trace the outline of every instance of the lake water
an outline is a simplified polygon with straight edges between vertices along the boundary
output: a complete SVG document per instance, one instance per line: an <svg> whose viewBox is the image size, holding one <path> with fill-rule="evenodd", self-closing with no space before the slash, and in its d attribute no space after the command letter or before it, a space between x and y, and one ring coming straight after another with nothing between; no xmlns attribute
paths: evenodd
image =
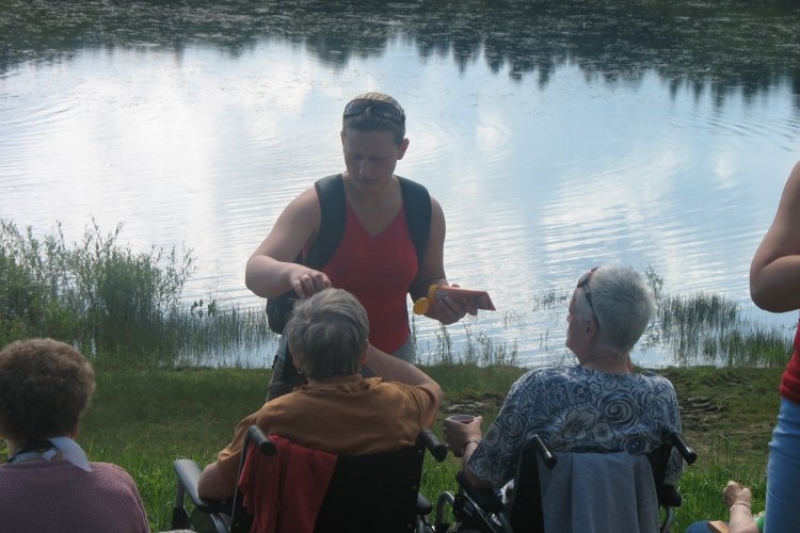
<svg viewBox="0 0 800 533"><path fill-rule="evenodd" d="M442 205L448 222L445 261L449 281L489 291L498 310L447 328L458 352L468 335L486 334L494 343L516 343L520 362L531 366L563 355L566 305L542 305L551 294L568 295L580 275L595 264L622 263L643 271L650 265L664 280L664 293L716 292L739 304L751 319L787 328L797 320L794 313L772 316L754 309L748 296L748 269L753 252L772 219L788 172L800 156L800 10L787 2L712 2L465 2L455 8L444 2L363 3L331 2L256 3L240 1L181 3L163 2L0 2L0 216L44 235L60 220L69 241L77 241L93 219L106 231L123 221L122 243L146 252L151 246L189 246L197 259L197 271L186 288L185 299L211 298L248 307L264 305L243 286L244 264L288 201L320 177L343 170L339 133L342 107L354 95L375 89L394 95L406 109L411 146L396 172L425 184ZM436 351L442 329L425 318L414 322L422 355ZM636 362L650 366L668 365L670 355L656 347L635 352ZM258 366L270 358L261 350L251 361Z"/></svg>

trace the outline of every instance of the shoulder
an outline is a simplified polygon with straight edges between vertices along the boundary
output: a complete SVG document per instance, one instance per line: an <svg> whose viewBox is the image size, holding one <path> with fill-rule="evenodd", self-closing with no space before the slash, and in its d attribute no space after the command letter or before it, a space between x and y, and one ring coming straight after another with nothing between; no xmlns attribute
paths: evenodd
<svg viewBox="0 0 800 533"><path fill-rule="evenodd" d="M544 395L555 386L566 381L570 381L571 378L565 377L566 369L559 367L555 368L542 368L529 370L513 383L504 402L504 409L519 408L523 408L531 404L540 404L544 399Z"/></svg>
<svg viewBox="0 0 800 533"><path fill-rule="evenodd" d="M385 381L379 377L372 377L365 380L369 385L370 389L379 393L386 394L398 394L414 396L427 395L431 393L424 387L414 386L395 381Z"/></svg>
<svg viewBox="0 0 800 533"><path fill-rule="evenodd" d="M401 176L396 176L404 201L419 207L430 206L434 213L437 209L441 212L441 207L436 199L433 197L425 186L417 182Z"/></svg>
<svg viewBox="0 0 800 533"><path fill-rule="evenodd" d="M671 381L662 375L652 371L643 371L639 374L638 374L643 381L650 384L650 386L655 387L662 388L674 391L674 387Z"/></svg>
<svg viewBox="0 0 800 533"><path fill-rule="evenodd" d="M317 180L312 188L319 201L336 199L343 200L345 199L345 185L343 175L341 174L330 175Z"/></svg>
<svg viewBox="0 0 800 533"><path fill-rule="evenodd" d="M300 208L319 210L320 202L318 191L316 187L310 187L297 196L290 205L295 204Z"/></svg>
<svg viewBox="0 0 800 533"><path fill-rule="evenodd" d="M401 188L405 192L418 193L418 194L430 196L430 194L425 186L420 183L410 179L400 176L395 175Z"/></svg>
<svg viewBox="0 0 800 533"><path fill-rule="evenodd" d="M127 484L134 484L133 478L131 476L125 469L113 463L97 462L93 462L89 464L92 466L93 472L97 476Z"/></svg>
<svg viewBox="0 0 800 533"><path fill-rule="evenodd" d="M141 504L141 498L139 494L138 488L132 476L123 468L115 464L102 462L98 463L91 463L92 468L91 477L94 488L105 496L103 497L114 498L121 502L126 502L133 503L135 507Z"/></svg>
<svg viewBox="0 0 800 533"><path fill-rule="evenodd" d="M543 383L569 381L579 376L583 377L583 367L577 366L566 366L548 367L530 370L524 374L515 382L515 386L520 385L526 385L531 386Z"/></svg>
<svg viewBox="0 0 800 533"><path fill-rule="evenodd" d="M287 217L291 220L298 221L306 221L310 218L319 218L320 210L320 202L315 187L312 186L302 192L289 202L289 204L283 209L282 217Z"/></svg>

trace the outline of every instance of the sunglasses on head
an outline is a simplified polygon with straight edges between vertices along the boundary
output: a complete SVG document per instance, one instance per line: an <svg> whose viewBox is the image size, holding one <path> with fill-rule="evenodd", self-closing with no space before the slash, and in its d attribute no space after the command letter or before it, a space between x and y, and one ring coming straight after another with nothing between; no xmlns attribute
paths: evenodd
<svg viewBox="0 0 800 533"><path fill-rule="evenodd" d="M399 126L404 126L405 122L405 115L401 110L389 103L384 101L367 99L356 99L349 102L344 109L343 117L346 118L360 115L369 110L372 115L388 120Z"/></svg>
<svg viewBox="0 0 800 533"><path fill-rule="evenodd" d="M589 284L591 277L596 270L598 270L599 266L593 268L581 276L577 284L577 288L583 289L586 299L589 305L591 311L599 328L599 321L593 305Z"/></svg>

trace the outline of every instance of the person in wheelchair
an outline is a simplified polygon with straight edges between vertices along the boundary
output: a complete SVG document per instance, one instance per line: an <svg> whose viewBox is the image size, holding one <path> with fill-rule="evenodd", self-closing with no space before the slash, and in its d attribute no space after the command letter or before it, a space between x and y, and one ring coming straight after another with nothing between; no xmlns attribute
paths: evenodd
<svg viewBox="0 0 800 533"><path fill-rule="evenodd" d="M680 431L681 422L676 394L670 381L654 372L633 373L629 354L656 313L654 297L641 275L629 268L614 266L595 267L580 278L569 305L566 345L578 359L578 365L530 370L514 383L497 417L484 437L481 428L481 417L470 423L444 421L444 437L452 451L462 454L465 478L474 486L499 488L513 479L525 438L537 434L553 452L610 452L625 451L635 454L648 453L660 447L665 431ZM675 485L683 467L681 455L675 450L670 458L664 484Z"/></svg>
<svg viewBox="0 0 800 533"><path fill-rule="evenodd" d="M292 316L285 329L295 366L307 376L308 383L285 395L265 403L261 409L247 417L238 425L232 443L220 452L216 461L204 469L198 482L198 494L204 498L225 500L234 494L244 439L248 427L254 423L267 435L278 435L306 447L338 455L362 455L394 451L414 444L421 431L433 425L443 393L440 386L423 372L412 365L376 349L368 344L369 325L365 309L352 294L342 289L328 288L296 303ZM358 371L365 362L380 377L364 378Z"/></svg>
<svg viewBox="0 0 800 533"><path fill-rule="evenodd" d="M135 482L125 470L113 464L89 461L85 453L74 440L95 389L94 371L88 361L73 346L51 339L29 339L13 342L0 351L0 435L6 439L10 456L0 468L0 530L27 533L66 531L79 531L87 533L150 533L147 517Z"/></svg>

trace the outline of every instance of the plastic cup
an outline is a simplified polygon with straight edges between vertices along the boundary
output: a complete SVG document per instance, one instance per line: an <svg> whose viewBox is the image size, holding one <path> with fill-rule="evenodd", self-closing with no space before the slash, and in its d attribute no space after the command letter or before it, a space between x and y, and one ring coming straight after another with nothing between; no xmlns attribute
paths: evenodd
<svg viewBox="0 0 800 533"><path fill-rule="evenodd" d="M451 421L466 424L476 420L475 416L467 414L455 414L446 418L446 421ZM451 449L455 457L462 457L461 450L455 450Z"/></svg>
<svg viewBox="0 0 800 533"><path fill-rule="evenodd" d="M475 416L467 414L457 414L449 416L446 420L458 422L466 424L474 421L476 418Z"/></svg>

